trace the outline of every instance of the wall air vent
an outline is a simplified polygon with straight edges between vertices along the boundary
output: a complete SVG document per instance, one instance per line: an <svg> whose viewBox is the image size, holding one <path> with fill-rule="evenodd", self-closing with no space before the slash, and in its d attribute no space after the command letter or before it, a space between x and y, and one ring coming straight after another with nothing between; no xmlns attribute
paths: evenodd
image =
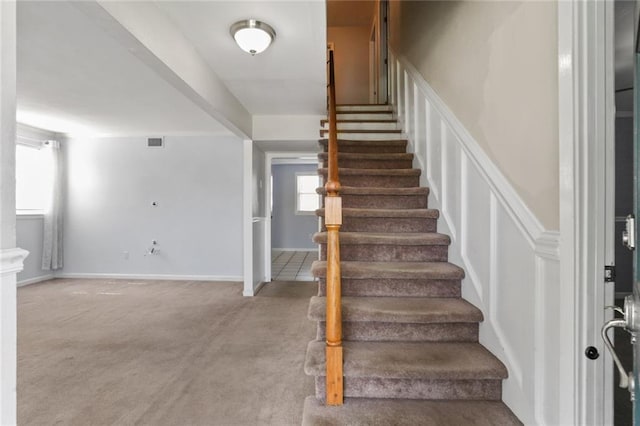
<svg viewBox="0 0 640 426"><path fill-rule="evenodd" d="M147 145L148 147L159 148L164 146L164 141L162 137L152 137L147 139Z"/></svg>

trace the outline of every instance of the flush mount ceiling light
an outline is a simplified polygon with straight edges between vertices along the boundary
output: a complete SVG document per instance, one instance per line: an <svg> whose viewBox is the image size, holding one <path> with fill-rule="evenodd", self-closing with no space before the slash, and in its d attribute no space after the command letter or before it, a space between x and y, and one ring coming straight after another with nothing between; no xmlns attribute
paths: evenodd
<svg viewBox="0 0 640 426"><path fill-rule="evenodd" d="M229 32L241 49L253 55L261 53L268 48L275 38L276 34L273 28L266 23L252 19L248 19L234 23L231 27Z"/></svg>

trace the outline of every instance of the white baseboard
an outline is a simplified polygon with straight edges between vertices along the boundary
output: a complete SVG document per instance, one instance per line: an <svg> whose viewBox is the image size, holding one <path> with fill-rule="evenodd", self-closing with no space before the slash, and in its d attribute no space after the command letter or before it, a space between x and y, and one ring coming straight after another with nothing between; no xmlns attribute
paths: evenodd
<svg viewBox="0 0 640 426"><path fill-rule="evenodd" d="M243 291L243 296L248 297L252 297L258 294L258 293L267 283L267 281L263 281L258 284L257 284L253 290L252 294L249 294L245 291Z"/></svg>
<svg viewBox="0 0 640 426"><path fill-rule="evenodd" d="M24 280L18 281L17 283L17 287L21 287L49 280L56 278L56 275L52 273L53 274L49 274L32 278Z"/></svg>
<svg viewBox="0 0 640 426"><path fill-rule="evenodd" d="M118 279L141 280L165 280L188 281L228 281L239 282L243 281L243 277L238 275L184 275L162 274L123 274L101 273L63 273L65 272L55 274L55 278L67 278L90 279Z"/></svg>

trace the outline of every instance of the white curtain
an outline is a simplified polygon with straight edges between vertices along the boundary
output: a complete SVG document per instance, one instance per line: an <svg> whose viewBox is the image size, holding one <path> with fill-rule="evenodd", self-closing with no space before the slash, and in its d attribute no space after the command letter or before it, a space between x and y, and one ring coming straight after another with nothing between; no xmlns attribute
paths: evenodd
<svg viewBox="0 0 640 426"><path fill-rule="evenodd" d="M48 199L44 211L44 234L43 243L42 266L42 270L54 270L62 268L63 264L62 225L63 216L62 211L62 166L61 162L60 145L58 141L44 141L43 148L49 158L49 163L51 166L49 184Z"/></svg>

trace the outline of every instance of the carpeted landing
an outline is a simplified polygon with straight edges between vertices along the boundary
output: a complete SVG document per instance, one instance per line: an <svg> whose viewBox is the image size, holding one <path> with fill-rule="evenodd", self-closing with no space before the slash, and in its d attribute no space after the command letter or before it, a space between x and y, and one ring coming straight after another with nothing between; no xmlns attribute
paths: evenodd
<svg viewBox="0 0 640 426"><path fill-rule="evenodd" d="M266 285L255 298L242 297L242 283L218 282L153 281L54 280L21 288L18 292L18 424L23 425L189 425L198 426L221 425L301 425L304 398L313 392L313 380L303 374L304 348L314 333L314 324L301 320L317 285L310 282L273 282Z"/></svg>
<svg viewBox="0 0 640 426"><path fill-rule="evenodd" d="M390 106L370 106L360 109L356 106L338 107L339 145L338 152L339 174L342 187L343 223L340 234L340 247L343 303L344 383L345 405L335 407L325 407L325 322L326 232L318 232L313 239L321 246L321 260L314 263L312 273L319 281L319 294L311 299L307 317L317 323L316 340L309 342L304 371L315 378L316 395L305 399L303 425L520 425L519 421L502 401L502 381L509 376L506 367L478 341L478 325L484 317L477 308L461 298L462 269L448 262L449 236L437 233L438 211L427 207L428 188L420 188L420 169L412 169L413 155L406 152L407 142L396 133L385 141L379 130L367 130L367 120L372 114L391 115ZM327 140L321 140L320 166L319 174L327 180ZM340 131L340 119L357 121L358 131ZM316 211L324 224L324 208Z"/></svg>

